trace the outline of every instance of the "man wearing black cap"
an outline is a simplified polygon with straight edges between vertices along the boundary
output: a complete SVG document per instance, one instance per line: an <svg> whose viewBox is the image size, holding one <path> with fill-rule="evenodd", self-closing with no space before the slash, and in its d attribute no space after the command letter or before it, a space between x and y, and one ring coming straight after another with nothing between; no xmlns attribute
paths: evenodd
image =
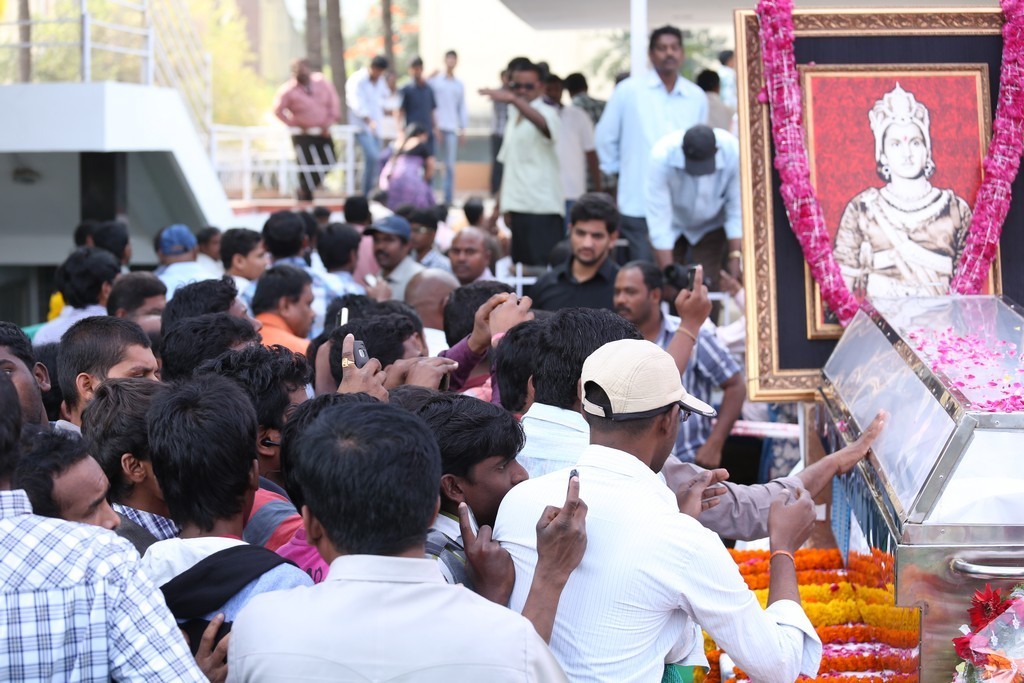
<svg viewBox="0 0 1024 683"><path fill-rule="evenodd" d="M706 277L710 278L712 291L719 290L719 275L723 267L734 277L739 277L741 262L741 212L738 140L728 132L697 124L685 131L675 131L657 142L651 154L646 197L646 218L658 265L663 267L675 261L702 263Z"/></svg>
<svg viewBox="0 0 1024 683"><path fill-rule="evenodd" d="M425 268L410 255L411 247L411 226L405 218L393 214L373 224L363 233L372 237L374 244L374 256L381 269L381 275L391 288L391 298L403 301L406 286L411 278Z"/></svg>

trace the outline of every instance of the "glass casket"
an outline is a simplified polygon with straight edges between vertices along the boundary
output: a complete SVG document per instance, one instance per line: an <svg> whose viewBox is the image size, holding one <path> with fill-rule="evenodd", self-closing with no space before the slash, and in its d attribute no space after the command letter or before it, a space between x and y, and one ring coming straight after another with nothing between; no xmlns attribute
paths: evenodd
<svg viewBox="0 0 1024 683"><path fill-rule="evenodd" d="M956 661L952 640L967 617L972 593L990 583L1007 591L1024 576L1024 310L1003 297L973 296L875 300L853 319L824 368L818 426L827 449L836 449L856 438L880 409L890 413L887 425L868 458L847 475L836 480L833 492L832 526L842 551L865 544L894 556L896 605L921 608L920 681L950 681Z"/></svg>

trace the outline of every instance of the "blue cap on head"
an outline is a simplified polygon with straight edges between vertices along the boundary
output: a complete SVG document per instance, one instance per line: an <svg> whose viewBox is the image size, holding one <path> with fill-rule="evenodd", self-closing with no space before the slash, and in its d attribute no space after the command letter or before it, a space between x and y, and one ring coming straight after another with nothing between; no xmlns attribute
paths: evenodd
<svg viewBox="0 0 1024 683"><path fill-rule="evenodd" d="M197 244L197 240L191 231L187 226L180 224L174 224L164 229L161 233L159 243L159 252L166 256L175 256L184 254L196 248Z"/></svg>
<svg viewBox="0 0 1024 683"><path fill-rule="evenodd" d="M383 233L395 235L407 241L411 238L411 227L408 221L400 215L390 215L372 224L369 228L364 231L364 234L371 235L378 233Z"/></svg>

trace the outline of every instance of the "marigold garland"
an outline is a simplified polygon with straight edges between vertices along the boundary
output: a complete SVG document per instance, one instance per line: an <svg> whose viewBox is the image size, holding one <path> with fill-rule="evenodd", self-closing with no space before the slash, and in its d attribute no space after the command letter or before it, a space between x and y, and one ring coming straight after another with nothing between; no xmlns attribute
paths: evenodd
<svg viewBox="0 0 1024 683"><path fill-rule="evenodd" d="M848 568L844 570L841 556L837 550L799 550L795 555L798 570L799 591L804 610L823 643L823 657L816 679L801 679L802 683L812 680L830 683L917 683L919 632L920 617L917 609L896 607L893 594L894 557L876 550L869 553L851 553L848 559ZM768 553L764 551L731 551L731 555L762 606L766 604L769 578ZM705 633L705 650L711 669L704 680L710 683L721 683L720 659L722 654L713 640ZM748 681L741 670L736 669L734 681ZM856 672L856 676L844 675Z"/></svg>
<svg viewBox="0 0 1024 683"><path fill-rule="evenodd" d="M793 0L760 0L757 8L766 88L761 98L769 103L775 154L774 164L781 177L780 192L792 227L824 301L845 326L858 310L858 303L844 281L834 256L822 209L810 180L806 138L802 118L802 97L793 48L795 33L792 17ZM1019 168L1024 140L1024 2L1020 0L1000 0L1004 16L1003 48L999 93L992 138L983 166L985 172L974 203L972 219L965 246L949 290L961 294L977 294L983 290L991 264L996 255L1001 231L1011 200L1011 187Z"/></svg>

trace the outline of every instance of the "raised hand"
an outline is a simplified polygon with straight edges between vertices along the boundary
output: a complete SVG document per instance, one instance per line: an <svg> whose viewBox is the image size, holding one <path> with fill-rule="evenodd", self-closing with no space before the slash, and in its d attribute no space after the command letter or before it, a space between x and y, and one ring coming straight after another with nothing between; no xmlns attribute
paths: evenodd
<svg viewBox="0 0 1024 683"><path fill-rule="evenodd" d="M726 493L726 487L718 485L729 478L729 472L724 469L706 470L698 476L680 486L676 493L677 501L680 512L696 518L703 512L719 504L721 496Z"/></svg>
<svg viewBox="0 0 1024 683"><path fill-rule="evenodd" d="M816 518L814 504L811 495L802 489L796 489L795 493L791 490L780 492L773 501L769 510L768 525L770 547L772 551L778 550L793 553L800 548L810 535Z"/></svg>
<svg viewBox="0 0 1024 683"><path fill-rule="evenodd" d="M538 561L536 573L543 576L548 580L563 585L582 560L587 546L586 525L585 521L588 509L586 503L579 498L580 484L578 475L570 476L565 503L561 508L554 506L546 506L536 526Z"/></svg>
<svg viewBox="0 0 1024 683"><path fill-rule="evenodd" d="M503 605L507 604L515 582L515 570L510 554L491 538L492 530L488 525L481 526L475 534L473 529L468 505L464 502L459 504L458 512L463 544L467 560L468 569L477 593L493 602Z"/></svg>
<svg viewBox="0 0 1024 683"><path fill-rule="evenodd" d="M342 380L338 388L338 393L365 393L384 402L388 402L388 394L385 387L386 375L383 371L379 360L371 358L362 368L356 367L354 357L354 335L349 334L344 337L342 348Z"/></svg>
<svg viewBox="0 0 1024 683"><path fill-rule="evenodd" d="M871 446L881 433L885 426L889 416L885 411L880 411L858 439L844 448L829 456L836 461L837 472L842 475L848 472L861 460L866 456Z"/></svg>

